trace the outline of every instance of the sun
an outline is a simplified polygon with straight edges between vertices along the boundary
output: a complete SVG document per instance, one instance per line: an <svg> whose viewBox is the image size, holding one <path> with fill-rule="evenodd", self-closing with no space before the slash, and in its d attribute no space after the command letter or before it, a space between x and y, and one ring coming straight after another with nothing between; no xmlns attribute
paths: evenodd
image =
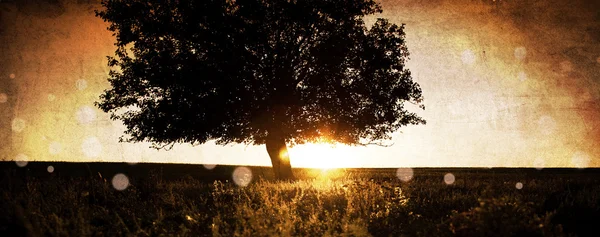
<svg viewBox="0 0 600 237"><path fill-rule="evenodd" d="M291 157L292 167L317 168L326 171L332 169L339 168L356 167L358 166L359 158L350 146L344 145L334 145L322 143L315 144L306 144L295 146L289 149L289 153Z"/></svg>

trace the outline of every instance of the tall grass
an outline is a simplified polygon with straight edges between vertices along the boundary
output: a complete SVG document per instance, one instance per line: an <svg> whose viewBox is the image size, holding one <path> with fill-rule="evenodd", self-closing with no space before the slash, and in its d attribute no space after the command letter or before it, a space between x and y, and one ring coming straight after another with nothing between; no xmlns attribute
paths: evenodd
<svg viewBox="0 0 600 237"><path fill-rule="evenodd" d="M1 185L0 235L63 236L94 236L98 235L119 236L155 236L159 235L188 236L446 236L561 236L576 235L583 236L587 233L598 233L595 228L600 216L600 185L598 180L564 176L528 178L516 175L459 175L453 184L447 185L438 174L418 176L406 183L393 178L349 177L341 174L336 178L321 177L289 182L277 182L257 178L246 187L239 187L227 180L210 181L185 178L174 181L165 181L156 176L142 178L131 178L131 185L124 191L115 190L109 181L102 178L76 178L54 177L44 179L32 177L17 178L5 173ZM515 182L523 182L523 189L516 189Z"/></svg>

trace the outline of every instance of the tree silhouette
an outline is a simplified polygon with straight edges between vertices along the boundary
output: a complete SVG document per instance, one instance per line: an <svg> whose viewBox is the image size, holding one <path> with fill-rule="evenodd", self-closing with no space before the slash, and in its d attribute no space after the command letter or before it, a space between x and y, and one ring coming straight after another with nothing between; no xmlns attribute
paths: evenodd
<svg viewBox="0 0 600 237"><path fill-rule="evenodd" d="M390 138L390 133L405 125L426 123L423 119L404 109L404 102L422 105L421 88L412 79L410 71L404 66L409 54L405 42L404 25L398 26L380 18L367 29L363 16L382 12L380 6L371 0L332 1L328 0L259 0L165 1L160 4L144 0L121 1L105 0L96 15L110 23L109 29L115 33L117 50L114 57L107 57L112 69L108 79L113 87L102 94L96 105L115 119L122 120L128 129L121 141L137 142L144 141L152 142L157 149L171 147L176 143L201 144L214 139L219 144L237 143L266 144L276 178L289 179L293 177L286 146L311 142L323 142L359 145L369 144Z"/></svg>

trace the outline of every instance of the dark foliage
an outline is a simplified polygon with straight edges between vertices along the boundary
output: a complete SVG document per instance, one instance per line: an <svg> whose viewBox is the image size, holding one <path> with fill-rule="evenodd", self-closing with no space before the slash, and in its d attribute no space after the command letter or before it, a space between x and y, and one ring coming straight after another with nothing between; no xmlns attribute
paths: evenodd
<svg viewBox="0 0 600 237"><path fill-rule="evenodd" d="M109 65L113 68L108 79L113 87L103 93L97 105L114 119L122 120L127 127L125 141L151 141L159 148L178 143L200 144L215 139L219 144L236 143L265 144L269 133L291 144L320 141L350 144L366 144L388 139L390 133L408 124L425 124L423 119L403 107L405 102L416 104L423 108L421 90L405 66L409 54L405 42L404 28L379 18L371 27L365 24L362 17L382 12L381 8L372 0L329 1L321 0L285 1L275 0L197 1L121 1L102 1L103 10L95 13L108 23L117 39L115 57L109 57Z"/></svg>

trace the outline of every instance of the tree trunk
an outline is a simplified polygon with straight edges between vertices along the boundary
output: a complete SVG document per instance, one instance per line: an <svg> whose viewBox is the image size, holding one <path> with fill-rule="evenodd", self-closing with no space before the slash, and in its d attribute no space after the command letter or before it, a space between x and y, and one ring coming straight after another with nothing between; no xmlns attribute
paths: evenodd
<svg viewBox="0 0 600 237"><path fill-rule="evenodd" d="M278 137L269 137L266 142L266 148L271 160L275 179L280 180L293 180L294 178L292 171L288 152L286 144L285 139Z"/></svg>

